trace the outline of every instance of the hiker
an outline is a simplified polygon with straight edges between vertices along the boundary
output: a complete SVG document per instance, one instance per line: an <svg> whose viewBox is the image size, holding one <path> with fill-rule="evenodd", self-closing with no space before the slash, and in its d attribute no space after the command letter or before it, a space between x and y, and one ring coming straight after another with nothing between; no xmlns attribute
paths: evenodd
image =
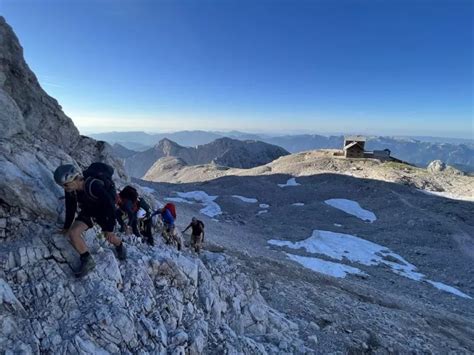
<svg viewBox="0 0 474 355"><path fill-rule="evenodd" d="M202 244L204 241L204 223L193 216L191 222L182 233L183 234L190 228L192 228L191 241L191 247L194 248L195 252L200 253L201 247L202 249Z"/></svg>
<svg viewBox="0 0 474 355"><path fill-rule="evenodd" d="M120 226L120 232L125 232L128 236L133 230L133 234L139 238L142 238L140 231L141 230L148 244L154 245L151 227L151 209L149 205L143 197L139 197L137 190L133 186L127 185L119 192L117 202L118 207L116 210L116 218ZM126 227L123 219L124 212L128 217L128 222ZM142 228L138 228L140 224Z"/></svg>
<svg viewBox="0 0 474 355"><path fill-rule="evenodd" d="M103 163L94 163L81 174L72 164L61 165L54 171L54 180L65 189L65 198L66 214L64 226L61 232L69 237L71 243L80 256L80 266L75 272L76 277L82 277L95 268L95 263L82 236L83 232L93 227L95 222L101 227L107 241L115 246L118 260L126 260L126 250L121 239L114 234L115 218L115 186L112 180L112 176L114 171L112 167ZM80 210L79 215L75 216L79 205Z"/></svg>
<svg viewBox="0 0 474 355"><path fill-rule="evenodd" d="M153 213L151 217L159 213L163 222L163 230L162 235L168 245L173 242L176 242L178 250L181 250L182 244L181 239L177 232L175 227L176 211L175 205L171 203L167 203L163 208L159 209Z"/></svg>

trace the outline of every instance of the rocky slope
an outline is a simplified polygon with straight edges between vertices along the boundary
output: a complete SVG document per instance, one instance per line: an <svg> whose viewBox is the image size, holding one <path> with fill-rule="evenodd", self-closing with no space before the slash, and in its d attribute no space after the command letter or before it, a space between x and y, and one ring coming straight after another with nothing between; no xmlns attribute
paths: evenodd
<svg viewBox="0 0 474 355"><path fill-rule="evenodd" d="M278 353L283 350L293 353L303 353L307 351L303 341L298 338L298 326L270 307L262 297L255 282L243 274L239 265L225 255L205 252L201 260L187 252L180 253L163 244L160 239L154 248L128 240L129 258L125 263L118 263L112 251L94 230L87 233L86 240L98 264L96 270L82 280L75 279L70 267L77 259L63 235L57 235L49 226L23 225L29 231L29 238L21 238L0 247L0 258L2 265L0 276L0 318L1 325L0 348L2 352L37 354L42 353L74 353L78 354L135 353L211 354L234 353Z"/></svg>
<svg viewBox="0 0 474 355"><path fill-rule="evenodd" d="M176 157L182 159L187 165L194 165L210 163L212 162L220 165L241 168L248 168L253 167L267 163L281 156L288 154L285 150L279 147L256 141L241 141L228 138L220 138L210 143L193 148L183 147L167 139L163 139L153 148L146 151L135 154L125 160L125 167L130 175L136 177L143 177L147 172L158 159L165 157Z"/></svg>
<svg viewBox="0 0 474 355"><path fill-rule="evenodd" d="M424 193L407 181L417 181L415 176L396 183L352 176L350 172L363 174L370 162L350 165L360 170L350 170L348 163L329 160L321 160L320 164L348 164L347 173L321 172L321 165L315 174L292 175L261 170L259 174L228 175L200 182L158 183L135 180L161 198L175 200L179 212L178 226L183 229L193 215L206 223L207 234L205 248L209 250L222 250L240 260L247 273L259 281L262 295L271 306L288 316L314 346L314 353L435 353L473 353L474 279L470 266L474 260L474 225L471 217L474 212L474 203ZM359 215L348 213L329 204L335 200L344 202L346 207L356 204L372 217L367 220ZM319 162L299 154L301 160L286 168L306 170ZM449 174L435 179L452 180L451 172L428 172L424 174ZM406 167L395 167L388 172L400 177ZM205 167L199 167L203 175Z"/></svg>

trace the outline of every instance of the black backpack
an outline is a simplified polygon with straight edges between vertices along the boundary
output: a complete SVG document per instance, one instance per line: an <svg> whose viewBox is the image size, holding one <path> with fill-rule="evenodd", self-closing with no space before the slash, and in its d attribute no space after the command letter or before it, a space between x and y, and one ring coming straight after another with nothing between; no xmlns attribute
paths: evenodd
<svg viewBox="0 0 474 355"><path fill-rule="evenodd" d="M83 172L83 176L85 180L85 191L88 197L94 200L98 200L98 197L93 195L91 189L91 185L95 180L99 180L103 185L109 196L111 200L115 205L116 197L116 189L115 184L112 178L114 173L114 168L107 164L100 162L94 162Z"/></svg>

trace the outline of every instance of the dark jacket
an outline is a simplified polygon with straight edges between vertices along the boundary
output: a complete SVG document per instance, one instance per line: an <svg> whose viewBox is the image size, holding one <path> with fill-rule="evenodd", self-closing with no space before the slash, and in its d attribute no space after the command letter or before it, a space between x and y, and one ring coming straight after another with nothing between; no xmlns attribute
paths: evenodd
<svg viewBox="0 0 474 355"><path fill-rule="evenodd" d="M114 230L115 222L115 201L111 196L109 192L105 189L102 181L95 179L90 182L87 188L90 192L90 194L83 191L66 192L65 195L66 215L64 229L69 229L75 218L78 204L81 210L80 215L88 216L101 221L102 230L110 232Z"/></svg>
<svg viewBox="0 0 474 355"><path fill-rule="evenodd" d="M202 221L198 220L193 225L192 221L186 228L185 231L189 229L190 228L192 228L192 234L197 236L202 234L204 231L204 224Z"/></svg>

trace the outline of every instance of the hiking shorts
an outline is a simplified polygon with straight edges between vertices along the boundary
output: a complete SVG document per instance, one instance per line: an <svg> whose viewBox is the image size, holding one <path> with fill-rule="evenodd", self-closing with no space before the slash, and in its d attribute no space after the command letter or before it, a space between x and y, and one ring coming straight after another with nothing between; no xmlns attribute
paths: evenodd
<svg viewBox="0 0 474 355"><path fill-rule="evenodd" d="M203 235L203 233L201 233L197 235L193 234L191 236L191 241L193 245L197 244L198 243L202 243Z"/></svg>
<svg viewBox="0 0 474 355"><path fill-rule="evenodd" d="M109 232L113 232L113 229L112 231L108 231L106 230L107 220L105 217L93 217L81 212L78 215L75 220L78 221L85 223L88 227L89 229L93 227L95 223L99 225L102 229L104 231Z"/></svg>

